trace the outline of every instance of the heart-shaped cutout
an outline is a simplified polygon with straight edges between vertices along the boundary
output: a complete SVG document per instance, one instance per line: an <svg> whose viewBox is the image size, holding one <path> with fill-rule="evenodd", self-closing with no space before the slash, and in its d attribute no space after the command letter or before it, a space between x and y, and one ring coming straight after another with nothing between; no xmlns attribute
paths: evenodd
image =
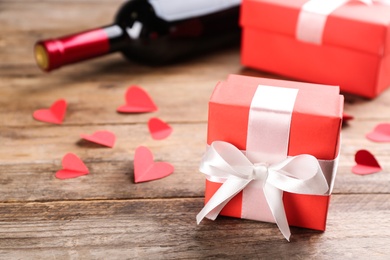
<svg viewBox="0 0 390 260"><path fill-rule="evenodd" d="M355 159L356 165L352 167L352 172L356 174L363 175L365 175L380 172L382 169L373 154L366 150L359 150L355 155Z"/></svg>
<svg viewBox="0 0 390 260"><path fill-rule="evenodd" d="M59 179L64 179L75 178L84 175L89 174L89 170L88 169L80 158L76 155L72 153L68 153L63 157L62 162L62 169L56 172L55 177Z"/></svg>
<svg viewBox="0 0 390 260"><path fill-rule="evenodd" d="M149 119L148 124L148 128L151 135L153 139L157 140L161 140L166 138L171 134L173 130L170 125L158 118L154 117L154 118Z"/></svg>
<svg viewBox="0 0 390 260"><path fill-rule="evenodd" d="M117 108L117 111L121 113L139 113L152 112L157 110L157 107L152 99L145 90L137 86L132 86L128 88L126 92L125 97L126 104L121 106Z"/></svg>
<svg viewBox="0 0 390 260"><path fill-rule="evenodd" d="M372 141L379 142L390 142L390 124L388 123L381 123L383 124L378 124L371 132L366 135L367 138Z"/></svg>
<svg viewBox="0 0 390 260"><path fill-rule="evenodd" d="M355 118L351 115L344 113L343 113L342 117L342 121L345 123L349 121L354 119Z"/></svg>
<svg viewBox="0 0 390 260"><path fill-rule="evenodd" d="M174 167L170 163L164 162L154 162L153 155L151 151L146 147L140 146L135 150L134 161L134 179L135 183L150 181L166 177L173 173Z"/></svg>
<svg viewBox="0 0 390 260"><path fill-rule="evenodd" d="M104 146L111 147L111 149L114 145L116 140L116 136L111 132L109 131L103 130L101 131L97 131L91 135L83 134L79 135L82 136L80 137L88 141L93 142Z"/></svg>
<svg viewBox="0 0 390 260"><path fill-rule="evenodd" d="M61 99L54 102L49 109L41 109L34 111L33 116L33 118L39 121L56 124L62 124L63 121L66 113L67 104L65 100Z"/></svg>

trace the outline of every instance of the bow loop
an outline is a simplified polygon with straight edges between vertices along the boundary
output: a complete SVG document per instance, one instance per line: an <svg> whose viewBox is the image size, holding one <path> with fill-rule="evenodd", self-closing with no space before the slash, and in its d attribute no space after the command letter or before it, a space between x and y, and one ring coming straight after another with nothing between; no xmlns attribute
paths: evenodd
<svg viewBox="0 0 390 260"><path fill-rule="evenodd" d="M313 155L303 154L297 156L288 158L281 162L272 166L270 171L273 171L268 180L269 183L281 190L293 193L302 194L316 194L320 195L324 194L328 191L329 187L317 159Z"/></svg>
<svg viewBox="0 0 390 260"><path fill-rule="evenodd" d="M233 145L229 143L220 141L217 141L212 143L210 147L203 156L200 167L200 171L205 174L214 177L223 178L227 178L231 176L235 176L239 178L246 179L251 179L253 170L253 165L243 153Z"/></svg>

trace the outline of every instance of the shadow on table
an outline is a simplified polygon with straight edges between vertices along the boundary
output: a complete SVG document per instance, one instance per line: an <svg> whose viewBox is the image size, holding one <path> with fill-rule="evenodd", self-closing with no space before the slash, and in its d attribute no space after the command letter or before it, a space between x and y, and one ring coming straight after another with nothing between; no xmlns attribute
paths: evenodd
<svg viewBox="0 0 390 260"><path fill-rule="evenodd" d="M289 243L280 232L276 224L224 217L219 216L216 221L204 220L197 228L194 238L196 244L199 249L199 255L196 257L207 258L218 258L251 259L288 259L295 256L309 256L316 252L315 248L323 236L324 232L294 227L290 227L292 235Z"/></svg>

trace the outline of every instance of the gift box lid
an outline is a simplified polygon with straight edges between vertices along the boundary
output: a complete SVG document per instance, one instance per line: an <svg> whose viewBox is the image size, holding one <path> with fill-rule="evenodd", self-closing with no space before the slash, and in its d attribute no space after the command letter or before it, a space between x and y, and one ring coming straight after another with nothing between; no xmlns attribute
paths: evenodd
<svg viewBox="0 0 390 260"><path fill-rule="evenodd" d="M307 153L324 160L332 160L337 157L339 149L339 136L342 118L343 102L343 97L339 93L339 87L333 86L262 78L234 75L230 75L226 81L219 82L215 88L209 102L208 138L206 143L210 144L214 141L220 140L231 143L242 150L246 150L247 129L249 112L251 101L258 86L263 85L290 88L294 88L299 90L293 111L290 133L288 155L292 156Z"/></svg>
<svg viewBox="0 0 390 260"><path fill-rule="evenodd" d="M324 28L322 40L322 45L329 45L352 49L377 55L384 56L390 51L390 5L382 4L374 1L374 4L368 5L358 1L351 1L338 8L329 15ZM243 0L242 5L240 23L245 28L255 28L282 34L295 38L299 14L303 5L309 0Z"/></svg>

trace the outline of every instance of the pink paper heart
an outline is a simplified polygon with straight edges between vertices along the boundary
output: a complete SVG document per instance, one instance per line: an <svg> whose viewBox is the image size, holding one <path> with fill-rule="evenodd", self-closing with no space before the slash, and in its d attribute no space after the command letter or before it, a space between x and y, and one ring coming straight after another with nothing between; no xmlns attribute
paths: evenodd
<svg viewBox="0 0 390 260"><path fill-rule="evenodd" d="M85 165L80 158L76 155L72 153L68 153L63 157L62 162L62 169L56 172L55 176L59 179L64 179L75 178L84 175L88 174L89 172L88 168Z"/></svg>
<svg viewBox="0 0 390 260"><path fill-rule="evenodd" d="M158 118L154 117L154 118L149 119L148 124L149 131L153 139L157 140L161 140L166 138L171 134L173 130L170 125Z"/></svg>
<svg viewBox="0 0 390 260"><path fill-rule="evenodd" d="M154 162L153 155L151 151L146 147L140 146L135 150L134 161L134 179L135 183L144 182L159 179L167 176L173 173L174 167L170 163L164 162Z"/></svg>
<svg viewBox="0 0 390 260"><path fill-rule="evenodd" d="M365 175L379 172L383 169L381 167L374 156L369 151L365 150L359 150L355 155L355 159L356 165L352 167L352 172L356 174L363 175Z"/></svg>
<svg viewBox="0 0 390 260"><path fill-rule="evenodd" d="M117 108L117 111L123 113L137 113L152 112L157 110L157 107L154 102L145 90L137 86L132 86L127 89L125 97L126 103L126 104L121 106Z"/></svg>
<svg viewBox="0 0 390 260"><path fill-rule="evenodd" d="M113 147L115 143L116 137L112 132L104 130L100 131L97 131L91 135L83 134L80 135L83 139L105 146L113 148L111 147Z"/></svg>
<svg viewBox="0 0 390 260"><path fill-rule="evenodd" d="M368 139L377 142L390 142L390 124L388 123L383 123L377 125L372 132L368 133L366 136Z"/></svg>
<svg viewBox="0 0 390 260"><path fill-rule="evenodd" d="M49 109L41 109L34 111L33 116L33 118L39 121L56 124L62 124L63 121L66 113L67 104L65 100L61 99L54 102Z"/></svg>

